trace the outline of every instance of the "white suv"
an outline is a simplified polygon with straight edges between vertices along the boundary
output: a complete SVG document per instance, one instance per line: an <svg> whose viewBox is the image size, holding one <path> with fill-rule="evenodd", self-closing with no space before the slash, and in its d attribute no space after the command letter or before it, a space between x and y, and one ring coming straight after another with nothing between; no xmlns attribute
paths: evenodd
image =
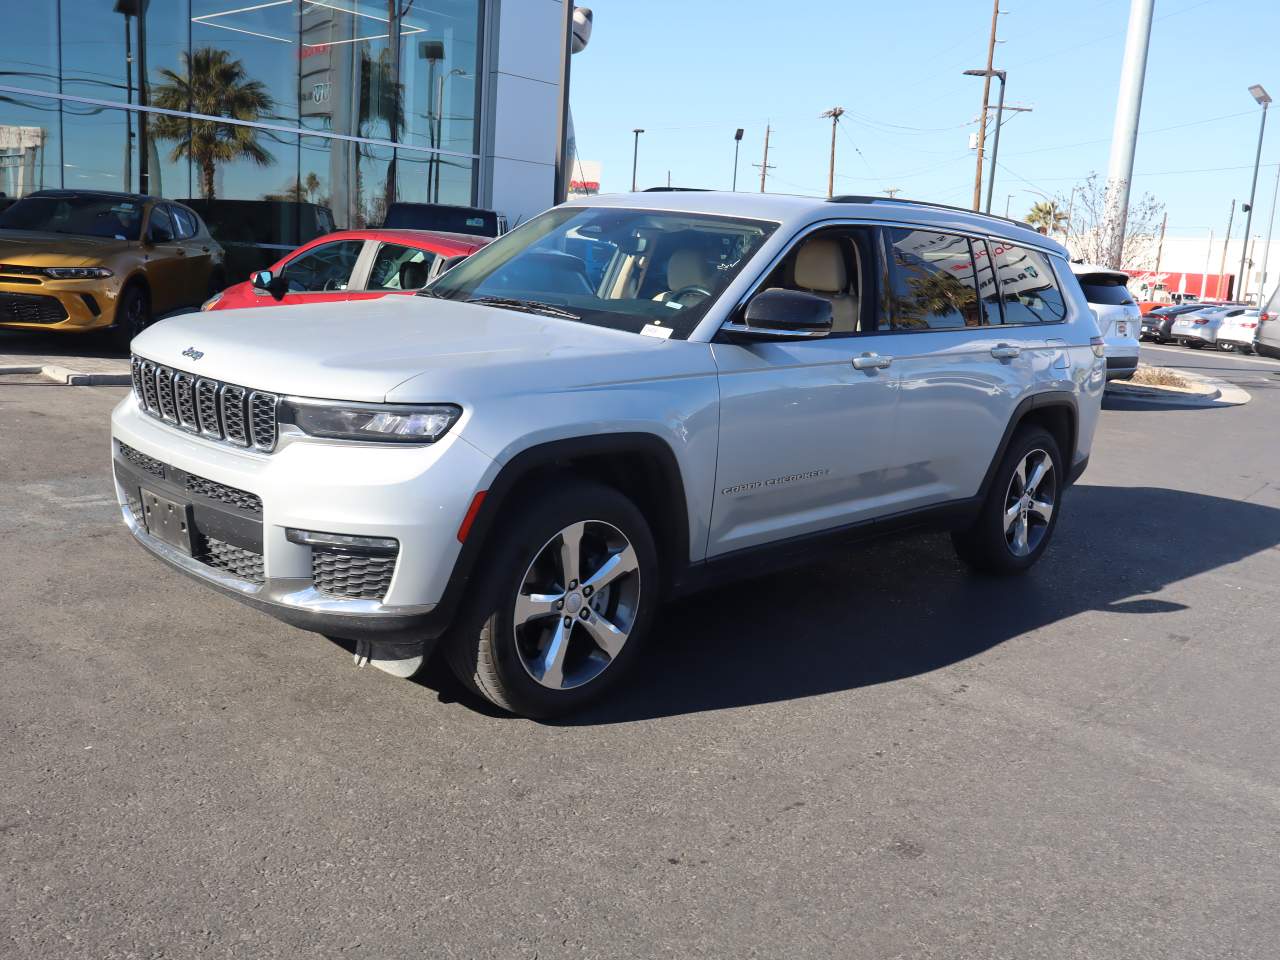
<svg viewBox="0 0 1280 960"><path fill-rule="evenodd" d="M1129 276L1123 272L1096 265L1074 262L1070 265L1089 305L1094 311L1104 341L1108 380L1131 379L1138 367L1142 320L1141 311L1127 287Z"/></svg>
<svg viewBox="0 0 1280 960"><path fill-rule="evenodd" d="M531 717L575 710L616 683L640 654L662 599L809 555L811 549L906 527L948 528L961 557L982 571L1024 571L1047 549L1066 490L1086 467L1107 372L1097 327L1060 245L1013 221L887 198L812 199L727 193L676 192L591 198L551 209L474 254L416 297L183 316L159 323L134 340L134 391L112 413L113 468L124 521L140 544L173 566L285 621L355 643L357 656L402 676L414 671L438 642L461 679L499 706Z"/></svg>

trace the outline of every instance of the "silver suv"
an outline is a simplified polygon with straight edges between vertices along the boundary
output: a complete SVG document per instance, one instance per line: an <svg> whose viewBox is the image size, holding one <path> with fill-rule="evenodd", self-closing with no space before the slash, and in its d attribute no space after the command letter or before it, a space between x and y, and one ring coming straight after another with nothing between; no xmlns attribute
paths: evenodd
<svg viewBox="0 0 1280 960"><path fill-rule="evenodd" d="M813 549L911 526L950 529L958 554L978 570L1005 574L1026 571L1050 544L1066 489L1086 467L1107 373L1102 339L1061 246L1019 223L933 205L859 196L825 200L730 193L673 192L591 198L554 208L492 243L414 297L173 317L134 340L134 391L112 414L114 476L125 524L146 549L205 583L293 624L354 642L358 659L407 676L439 645L460 678L499 707L539 718L579 709L622 679L642 652L663 599L808 556Z"/></svg>

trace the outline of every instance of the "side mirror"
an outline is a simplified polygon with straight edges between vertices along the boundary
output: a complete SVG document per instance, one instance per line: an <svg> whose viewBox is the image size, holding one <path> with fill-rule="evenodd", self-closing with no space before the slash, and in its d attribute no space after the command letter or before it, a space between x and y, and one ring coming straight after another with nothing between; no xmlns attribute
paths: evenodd
<svg viewBox="0 0 1280 960"><path fill-rule="evenodd" d="M276 276L269 270L262 270L251 273L250 282L252 287L270 294L277 300L281 299L287 289L287 282L283 276Z"/></svg>
<svg viewBox="0 0 1280 960"><path fill-rule="evenodd" d="M148 230L148 242L152 244L173 242L174 238L172 232L162 227L152 226Z"/></svg>
<svg viewBox="0 0 1280 960"><path fill-rule="evenodd" d="M747 304L742 323L727 322L722 329L737 336L755 339L780 340L801 340L825 337L831 332L833 321L832 304L826 298L805 292L778 288L771 288L760 292Z"/></svg>

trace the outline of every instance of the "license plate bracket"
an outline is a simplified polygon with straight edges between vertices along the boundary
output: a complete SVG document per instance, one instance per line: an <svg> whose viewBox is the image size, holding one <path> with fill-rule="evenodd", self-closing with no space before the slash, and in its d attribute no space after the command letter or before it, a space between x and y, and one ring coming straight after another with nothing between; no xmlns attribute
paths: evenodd
<svg viewBox="0 0 1280 960"><path fill-rule="evenodd" d="M143 504L144 522L148 533L188 555L194 555L192 508L190 504L166 498L143 487L139 490Z"/></svg>

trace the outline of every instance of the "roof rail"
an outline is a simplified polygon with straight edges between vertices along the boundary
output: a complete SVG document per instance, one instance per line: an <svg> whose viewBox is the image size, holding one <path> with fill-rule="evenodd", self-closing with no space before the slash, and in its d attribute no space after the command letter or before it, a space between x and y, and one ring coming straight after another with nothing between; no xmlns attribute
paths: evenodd
<svg viewBox="0 0 1280 960"><path fill-rule="evenodd" d="M989 213L984 213L967 208L928 201L898 198L851 195L840 195L829 198L828 202L837 203L853 203L904 204L952 211L994 219L1029 229L1036 230L1028 222Z"/></svg>
<svg viewBox="0 0 1280 960"><path fill-rule="evenodd" d="M654 186L656 187L645 188L642 192L712 192L707 188L682 187L672 186Z"/></svg>

